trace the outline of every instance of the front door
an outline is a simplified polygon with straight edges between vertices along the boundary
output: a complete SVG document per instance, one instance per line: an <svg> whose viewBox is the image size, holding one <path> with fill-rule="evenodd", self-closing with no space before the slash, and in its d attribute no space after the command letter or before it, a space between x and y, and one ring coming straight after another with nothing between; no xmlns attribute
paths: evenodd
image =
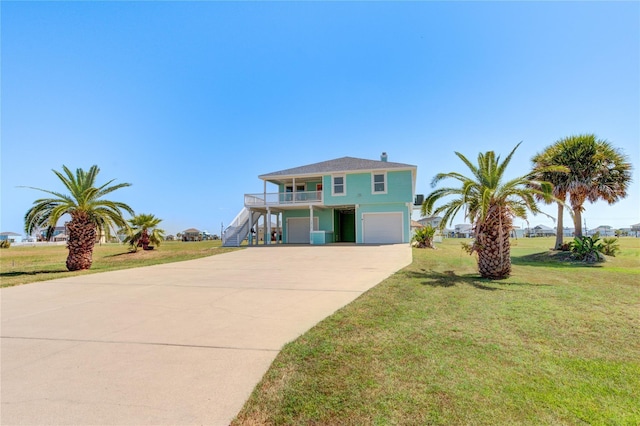
<svg viewBox="0 0 640 426"><path fill-rule="evenodd" d="M335 219L336 224L337 238L338 242L356 242L355 233L355 210L349 211L337 211Z"/></svg>

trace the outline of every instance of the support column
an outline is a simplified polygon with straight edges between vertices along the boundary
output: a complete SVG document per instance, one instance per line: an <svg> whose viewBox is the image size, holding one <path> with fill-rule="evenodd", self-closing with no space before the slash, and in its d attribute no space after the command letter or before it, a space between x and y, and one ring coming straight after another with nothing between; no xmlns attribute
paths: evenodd
<svg viewBox="0 0 640 426"><path fill-rule="evenodd" d="M267 213L265 217L266 223L265 222L266 230L266 231L268 235L268 239L265 237L266 244L271 244L271 216L270 207L267 207Z"/></svg>
<svg viewBox="0 0 640 426"><path fill-rule="evenodd" d="M292 180L292 202L295 203L296 201L296 183L295 176Z"/></svg>
<svg viewBox="0 0 640 426"><path fill-rule="evenodd" d="M247 241L248 239L248 245L250 246L252 245L253 235L251 231L252 227L252 223L253 213L250 207L248 210L249 211L248 228L248 236Z"/></svg>
<svg viewBox="0 0 640 426"><path fill-rule="evenodd" d="M310 240L310 244L313 244L312 236L313 226L314 221L313 220L314 216L313 215L313 205L311 205L309 206L310 210L310 234L309 236Z"/></svg>
<svg viewBox="0 0 640 426"><path fill-rule="evenodd" d="M282 229L280 219L281 213L277 213L276 218L276 230L277 228L276 237L276 244L279 244L281 241L281 237Z"/></svg>

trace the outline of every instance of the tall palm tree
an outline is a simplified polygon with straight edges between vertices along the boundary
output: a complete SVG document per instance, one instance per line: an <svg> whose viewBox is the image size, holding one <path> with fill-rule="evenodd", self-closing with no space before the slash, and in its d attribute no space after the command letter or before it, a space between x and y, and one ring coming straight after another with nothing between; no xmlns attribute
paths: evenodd
<svg viewBox="0 0 640 426"><path fill-rule="evenodd" d="M30 235L35 229L43 227L53 228L64 214L71 215L71 221L66 225L68 234L67 246L69 251L66 263L68 270L72 271L90 269L92 262L92 254L96 239L96 235L109 235L111 228L127 226L126 220L122 217L122 209L133 215L133 210L125 203L107 200L102 198L118 189L130 186L129 182L110 186L114 180L109 181L101 186L96 186L95 180L100 170L95 164L86 172L79 167L73 175L70 169L63 165L63 172L52 170L69 192L68 194L32 187L27 187L52 195L52 198L43 198L35 200L32 206L25 215L25 232Z"/></svg>
<svg viewBox="0 0 640 426"><path fill-rule="evenodd" d="M159 246L164 238L164 230L157 228L162 219L157 218L152 214L138 214L128 221L131 227L124 231L128 234L123 243L128 243L133 251L137 250L137 247L142 247L146 250L150 243Z"/></svg>
<svg viewBox="0 0 640 426"><path fill-rule="evenodd" d="M450 178L458 181L462 186L440 188L430 193L423 202L422 215L443 214L441 226L451 222L460 210L464 209L465 215L472 223L476 235L470 251L478 253L478 267L481 277L495 279L507 278L511 274L510 243L509 238L514 217L526 218L527 210L536 213L540 212L535 201L535 194L550 200L552 196L552 186L548 182L534 181L530 175L515 178L503 183L504 173L514 153L520 144L519 143L501 163L493 151L478 154L478 165L472 164L465 156L458 152L454 152L471 171L473 177L468 177L456 172L440 173L433 178L431 184L434 188L441 180ZM436 208L436 202L447 196L455 196L455 198Z"/></svg>
<svg viewBox="0 0 640 426"><path fill-rule="evenodd" d="M568 194L571 207L575 230L575 236L582 237L582 214L585 209L583 204L587 201L592 203L602 199L612 205L626 196L628 187L631 182L631 164L623 153L606 141L598 139L594 134L583 134L570 136L559 140L532 158L535 176L546 178L558 188L556 192L559 199L565 200ZM546 168L550 165L563 166L568 170L566 173L551 171L540 174L540 168ZM562 217L562 211L559 206L559 222ZM558 248L559 237L557 233L556 248ZM561 233L562 229L559 224L557 232Z"/></svg>

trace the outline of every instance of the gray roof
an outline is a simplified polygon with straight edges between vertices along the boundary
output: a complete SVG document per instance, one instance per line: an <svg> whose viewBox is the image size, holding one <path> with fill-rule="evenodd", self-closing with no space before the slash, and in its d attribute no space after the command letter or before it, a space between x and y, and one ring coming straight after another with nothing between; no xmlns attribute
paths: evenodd
<svg viewBox="0 0 640 426"><path fill-rule="evenodd" d="M1 232L0 235L5 236L20 236L22 235L14 232Z"/></svg>
<svg viewBox="0 0 640 426"><path fill-rule="evenodd" d="M267 179L287 176L310 175L319 175L329 173L345 172L363 170L405 169L410 168L417 168L416 166L407 164L374 160L363 159L351 157L343 157L337 159L321 162L260 175L259 179Z"/></svg>

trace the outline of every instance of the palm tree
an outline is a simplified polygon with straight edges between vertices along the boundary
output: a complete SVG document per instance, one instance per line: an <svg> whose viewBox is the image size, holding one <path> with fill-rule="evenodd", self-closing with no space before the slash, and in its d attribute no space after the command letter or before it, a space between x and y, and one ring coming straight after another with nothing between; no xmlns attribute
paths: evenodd
<svg viewBox="0 0 640 426"><path fill-rule="evenodd" d="M129 220L130 227L124 231L128 234L123 242L129 244L133 251L137 251L137 247L143 247L144 251L148 249L150 243L159 246L164 238L164 230L157 228L162 219L157 218L152 214L139 214Z"/></svg>
<svg viewBox="0 0 640 426"><path fill-rule="evenodd" d="M585 201L593 202L604 200L612 204L627 196L628 187L631 181L631 164L623 153L606 141L598 139L592 134L584 134L571 136L561 139L532 158L536 177L545 179L555 184L557 198L564 201L568 194L571 207L576 237L582 237L582 216ZM562 209L558 206L558 215L559 223L556 239L556 248L562 245L561 235ZM551 165L556 166L563 166L569 171L565 173L554 171L548 171L541 174L539 168L547 168Z"/></svg>
<svg viewBox="0 0 640 426"><path fill-rule="evenodd" d="M126 182L111 186L113 179L100 186L96 186L95 181L100 169L94 164L87 173L82 168L77 169L75 175L63 164L63 172L52 170L69 192L68 194L32 187L27 187L52 195L54 198L43 198L35 200L32 206L25 215L25 232L30 235L35 229L42 227L53 229L64 214L71 215L71 221L66 224L68 235L67 247L69 251L66 263L68 270L72 271L90 269L92 262L92 254L96 239L96 235L109 235L110 230L127 225L126 221L122 216L122 209L133 215L133 211L127 204L103 199L104 196L118 189L132 185Z"/></svg>
<svg viewBox="0 0 640 426"><path fill-rule="evenodd" d="M503 183L504 172L519 144L510 153L502 163L493 151L479 154L477 167L459 152L454 152L472 172L472 178L455 172L439 173L433 179L431 184L434 188L441 180L451 178L460 182L462 186L440 188L430 193L423 202L422 215L443 214L441 226L445 226L447 222L452 222L456 214L464 208L465 215L472 223L476 237L470 249L478 253L478 268L482 277L493 279L507 278L511 273L510 244L509 238L514 217L526 218L527 209L535 214L539 212L534 196L538 195L548 200L552 198L552 186L548 182L534 181L530 175L515 178ZM436 208L434 203L447 196L457 197Z"/></svg>
<svg viewBox="0 0 640 426"><path fill-rule="evenodd" d="M540 180L550 182L553 186L553 194L557 207L556 238L554 249L559 251L563 246L563 239L564 225L563 216L567 194L567 178L568 168L564 171L548 171L550 166L563 164L567 161L556 161L563 156L558 150L555 145L549 147L542 152L535 155L532 159L534 176ZM543 201L542 197L536 196L539 201Z"/></svg>

